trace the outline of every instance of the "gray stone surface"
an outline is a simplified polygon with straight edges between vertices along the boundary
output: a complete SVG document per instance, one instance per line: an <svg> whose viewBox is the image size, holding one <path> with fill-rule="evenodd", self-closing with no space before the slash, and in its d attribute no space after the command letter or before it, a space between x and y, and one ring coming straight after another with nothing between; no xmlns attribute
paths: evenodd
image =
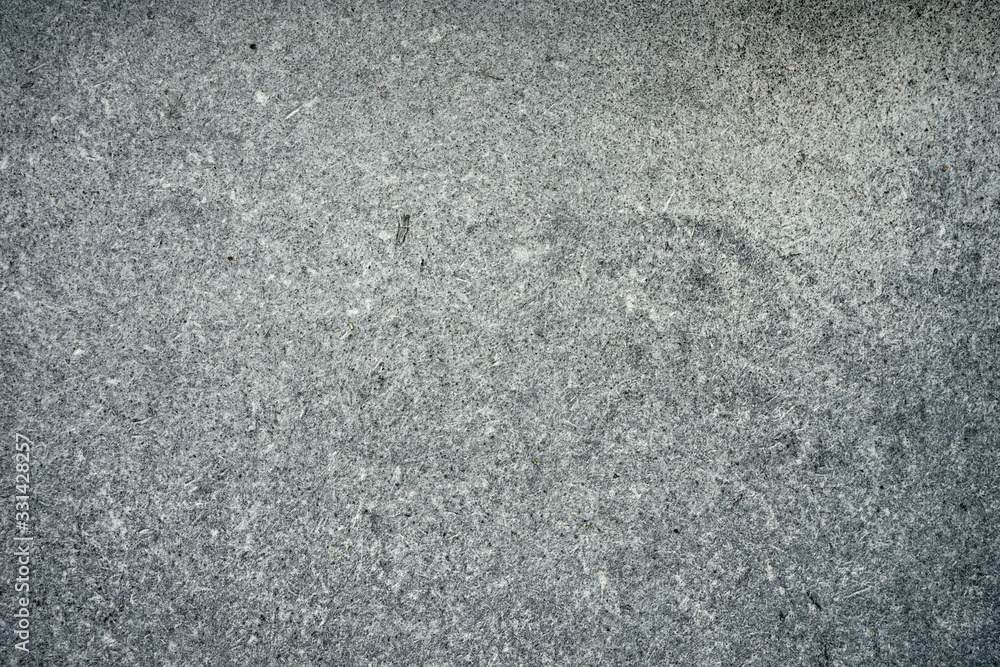
<svg viewBox="0 0 1000 667"><path fill-rule="evenodd" d="M0 17L0 243L5 504L2 617L4 659L18 665L981 665L1000 660L998 394L1000 5L992 2L929 2L329 3L5 2ZM29 655L12 648L15 432L32 439L32 631Z"/></svg>

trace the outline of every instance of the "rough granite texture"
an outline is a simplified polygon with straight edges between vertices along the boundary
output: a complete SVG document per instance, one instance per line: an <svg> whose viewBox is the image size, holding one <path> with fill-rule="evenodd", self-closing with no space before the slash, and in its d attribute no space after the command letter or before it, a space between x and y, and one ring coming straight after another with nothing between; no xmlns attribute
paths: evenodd
<svg viewBox="0 0 1000 667"><path fill-rule="evenodd" d="M0 341L3 381L2 658L13 665L997 665L1000 651L1000 2L717 0L681 2L7 2L0 13ZM14 434L31 438L32 652L13 649Z"/></svg>

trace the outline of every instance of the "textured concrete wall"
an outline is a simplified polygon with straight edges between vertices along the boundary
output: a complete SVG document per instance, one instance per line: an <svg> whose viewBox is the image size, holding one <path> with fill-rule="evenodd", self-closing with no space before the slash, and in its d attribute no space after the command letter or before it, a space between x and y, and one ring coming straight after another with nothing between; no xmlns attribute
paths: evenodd
<svg viewBox="0 0 1000 667"><path fill-rule="evenodd" d="M0 350L3 387L2 637L4 658L21 665L965 665L1000 661L999 388L1000 4L989 2L354 3L216 3L5 2L0 13ZM31 544L30 653L16 649L18 547ZM15 520L15 444L30 441L30 521Z"/></svg>

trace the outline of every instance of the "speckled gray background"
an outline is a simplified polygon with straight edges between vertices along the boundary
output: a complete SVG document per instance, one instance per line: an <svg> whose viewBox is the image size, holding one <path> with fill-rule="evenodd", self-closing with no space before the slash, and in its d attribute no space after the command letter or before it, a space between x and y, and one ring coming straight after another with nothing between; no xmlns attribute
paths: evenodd
<svg viewBox="0 0 1000 667"><path fill-rule="evenodd" d="M993 2L740 1L593 3L233 3L217 2L4 2L0 21L0 275L5 509L0 614L4 659L19 665L987 665L1000 661L999 385L1000 5ZM12 650L14 433L32 441L32 653ZM400 215L411 216L405 243L395 243Z"/></svg>

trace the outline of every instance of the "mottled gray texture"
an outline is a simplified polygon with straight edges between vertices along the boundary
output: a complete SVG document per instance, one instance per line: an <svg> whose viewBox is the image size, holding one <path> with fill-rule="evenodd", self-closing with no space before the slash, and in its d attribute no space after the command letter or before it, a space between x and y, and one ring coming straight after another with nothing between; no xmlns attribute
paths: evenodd
<svg viewBox="0 0 1000 667"><path fill-rule="evenodd" d="M32 438L34 542L32 653L11 650L13 502L0 515L5 544L0 625L5 660L24 665L767 665L996 664L1000 658L999 405L1000 5L992 2L878 2L384 3L215 3L5 2L0 17L0 175L4 489L11 489L14 432ZM411 215L405 243L396 243L400 215Z"/></svg>

